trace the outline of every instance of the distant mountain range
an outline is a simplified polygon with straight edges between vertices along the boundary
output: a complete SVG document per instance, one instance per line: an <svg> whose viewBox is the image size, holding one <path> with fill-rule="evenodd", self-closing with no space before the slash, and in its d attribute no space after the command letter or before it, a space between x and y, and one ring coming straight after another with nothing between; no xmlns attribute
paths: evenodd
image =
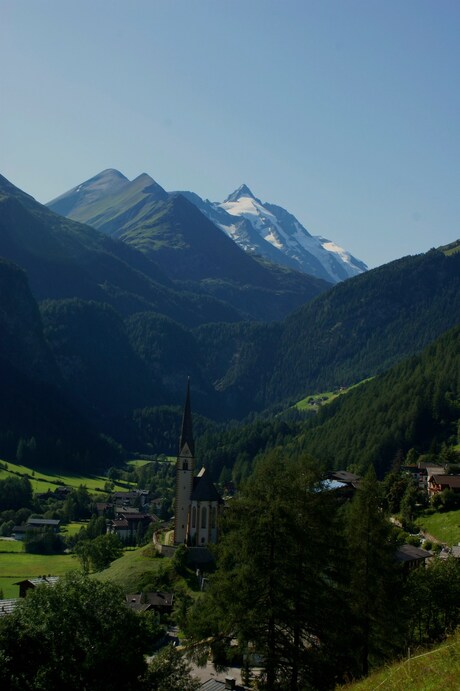
<svg viewBox="0 0 460 691"><path fill-rule="evenodd" d="M227 321L226 312L230 306L239 312L239 318L270 320L282 318L292 310L330 287L330 283L322 279L250 256L218 229L213 222L185 197L179 193L169 194L147 175L143 174L131 182L116 170L106 170L47 204L50 209L71 219L87 224L109 236L123 241L124 245L134 248L156 265L170 281L174 281L175 288L227 303L219 320Z"/></svg>
<svg viewBox="0 0 460 691"><path fill-rule="evenodd" d="M72 219L89 224L105 233L135 244L145 251L146 229L157 234L159 224L164 222L164 215L156 219L157 214L169 200L174 200L173 204L184 210L182 198L186 198L208 219L247 253L262 257L269 261L333 283L338 282L367 270L366 265L329 240L311 235L292 214L279 206L262 202L254 196L246 185L241 186L221 203L205 201L192 192L187 191L168 193L149 176L144 173L131 182L117 170L109 169L82 183L47 204L49 208ZM205 225L198 215L185 206L188 222L192 228ZM213 256L215 271L221 273L218 257ZM168 210L168 218L176 211L171 206ZM222 245L226 252L233 257L227 245ZM152 249L159 250L156 244ZM212 246L215 252L215 241Z"/></svg>
<svg viewBox="0 0 460 691"><path fill-rule="evenodd" d="M384 371L406 357L419 352L446 330L460 322L460 243L412 257L407 257L335 284L256 258L239 248L182 194L168 194L144 175L132 182L111 170L59 201L58 210L92 218L107 234L53 212L0 176L0 256L8 261L0 262L0 372L4 389L0 419L0 457L13 458L19 440L36 441L43 461L66 454L68 465L91 467L96 456L103 465L119 455L119 449L102 432L129 449L152 450L148 441L161 438L163 407L181 403L187 375L191 376L195 411L216 420L236 419L332 387L350 384Z"/></svg>

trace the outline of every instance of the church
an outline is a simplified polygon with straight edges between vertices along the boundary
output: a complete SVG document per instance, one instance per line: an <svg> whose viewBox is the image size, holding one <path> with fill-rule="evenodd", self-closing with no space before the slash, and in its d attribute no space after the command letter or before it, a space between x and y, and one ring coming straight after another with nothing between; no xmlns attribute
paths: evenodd
<svg viewBox="0 0 460 691"><path fill-rule="evenodd" d="M188 379L179 446L179 452L176 463L175 521L174 526L174 545L185 544L189 546L203 546L216 543L218 538L218 516L219 508L223 502L216 488L210 479L209 472L203 467L195 477L195 448L193 436L190 394L190 383Z"/></svg>

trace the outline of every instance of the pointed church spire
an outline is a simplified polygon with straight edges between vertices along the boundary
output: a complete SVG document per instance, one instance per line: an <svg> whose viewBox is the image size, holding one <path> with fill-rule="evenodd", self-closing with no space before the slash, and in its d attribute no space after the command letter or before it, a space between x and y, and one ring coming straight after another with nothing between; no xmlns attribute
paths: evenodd
<svg viewBox="0 0 460 691"><path fill-rule="evenodd" d="M181 452L185 444L187 444L192 454L194 454L194 444L192 424L192 419L190 397L190 377L188 377L187 384L186 398L184 408L180 441L179 453Z"/></svg>

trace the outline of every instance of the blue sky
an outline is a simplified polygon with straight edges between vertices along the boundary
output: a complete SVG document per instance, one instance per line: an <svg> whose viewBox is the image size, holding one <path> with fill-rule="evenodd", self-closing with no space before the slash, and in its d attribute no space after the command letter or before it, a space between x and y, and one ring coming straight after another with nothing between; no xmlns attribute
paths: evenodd
<svg viewBox="0 0 460 691"><path fill-rule="evenodd" d="M295 214L313 235L322 235L343 246L372 267L407 254L418 253L460 237L459 167L460 163L460 2L456 0L276 0L94 0L62 1L0 0L0 173L43 203L110 166L132 178L145 171L168 190L189 189L208 199L221 200L244 181L261 200L279 204Z"/></svg>

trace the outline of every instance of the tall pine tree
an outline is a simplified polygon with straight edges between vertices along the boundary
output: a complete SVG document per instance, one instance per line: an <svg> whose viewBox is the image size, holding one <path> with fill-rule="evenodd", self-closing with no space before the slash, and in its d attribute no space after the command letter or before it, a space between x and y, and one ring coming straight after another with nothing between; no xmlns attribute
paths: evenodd
<svg viewBox="0 0 460 691"><path fill-rule="evenodd" d="M337 585L338 570L335 551L338 541L334 523L335 505L331 494L322 490L321 478L307 459L292 460L284 458L281 451L275 450L259 464L240 495L227 510L224 533L218 552L218 569L203 602L198 604L190 620L190 628L196 639L213 633L214 641L236 637L243 652L257 657L263 668L262 682L267 690L284 689L302 689L311 684L318 688L331 685L336 661L337 612L340 606ZM328 665L322 664L327 657Z"/></svg>
<svg viewBox="0 0 460 691"><path fill-rule="evenodd" d="M382 661L389 654L399 647L402 621L397 613L400 608L400 572L396 560L396 544L392 534L392 528L383 511L379 485L372 467L362 481L346 513L346 542L348 550L348 599L351 610L350 635L349 642L355 654L358 674L368 675L370 663Z"/></svg>

